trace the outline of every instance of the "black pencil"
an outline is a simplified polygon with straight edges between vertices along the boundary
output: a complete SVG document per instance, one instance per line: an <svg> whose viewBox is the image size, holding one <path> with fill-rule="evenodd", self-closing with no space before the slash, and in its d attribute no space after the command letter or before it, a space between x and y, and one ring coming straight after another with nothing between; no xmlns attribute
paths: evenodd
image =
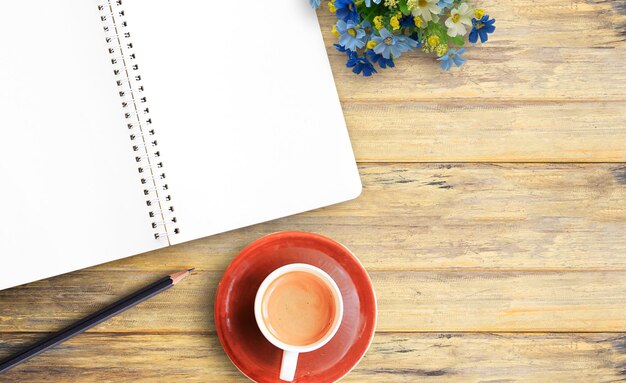
<svg viewBox="0 0 626 383"><path fill-rule="evenodd" d="M190 269L166 277L142 289L119 300L113 304L85 318L49 337L33 345L25 351L8 358L0 362L0 373L4 372L75 336L140 303L170 288L188 276L194 269Z"/></svg>

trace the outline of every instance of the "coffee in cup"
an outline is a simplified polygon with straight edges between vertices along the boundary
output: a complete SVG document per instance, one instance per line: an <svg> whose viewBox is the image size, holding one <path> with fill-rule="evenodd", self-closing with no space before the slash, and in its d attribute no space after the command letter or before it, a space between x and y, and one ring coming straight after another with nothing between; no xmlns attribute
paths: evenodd
<svg viewBox="0 0 626 383"><path fill-rule="evenodd" d="M307 264L291 264L280 268L271 273L263 282L257 293L255 303L255 315L258 326L265 337L273 344L284 351L280 376L281 380L292 381L294 377L299 353L317 350L328 342L336 334L343 316L343 302L339 288L331 277L321 269Z"/></svg>

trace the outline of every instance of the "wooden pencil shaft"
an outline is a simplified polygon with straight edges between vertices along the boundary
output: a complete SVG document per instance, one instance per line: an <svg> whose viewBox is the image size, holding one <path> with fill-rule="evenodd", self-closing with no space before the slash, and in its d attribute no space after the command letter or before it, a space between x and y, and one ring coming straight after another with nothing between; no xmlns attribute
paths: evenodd
<svg viewBox="0 0 626 383"><path fill-rule="evenodd" d="M30 347L25 351L0 362L0 374L22 363L63 342L105 321L110 318L119 314L136 305L173 286L172 278L168 276L119 300L107 307L79 321Z"/></svg>

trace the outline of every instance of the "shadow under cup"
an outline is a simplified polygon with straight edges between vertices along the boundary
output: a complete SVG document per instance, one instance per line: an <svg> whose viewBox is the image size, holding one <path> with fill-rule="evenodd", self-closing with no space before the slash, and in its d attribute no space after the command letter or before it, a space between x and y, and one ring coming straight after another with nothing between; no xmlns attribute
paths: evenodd
<svg viewBox="0 0 626 383"><path fill-rule="evenodd" d="M261 312L263 322L271 335L284 344L296 347L304 347L315 344L327 337L332 330L336 320L338 308L334 292L329 283L317 275L308 271L294 270L280 275L269 284L262 297Z"/></svg>

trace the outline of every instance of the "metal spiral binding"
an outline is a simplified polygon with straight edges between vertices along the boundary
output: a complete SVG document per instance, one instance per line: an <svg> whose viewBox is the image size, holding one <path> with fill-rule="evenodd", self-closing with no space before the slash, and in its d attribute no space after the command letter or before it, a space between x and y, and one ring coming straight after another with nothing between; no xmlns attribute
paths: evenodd
<svg viewBox="0 0 626 383"><path fill-rule="evenodd" d="M151 128L152 121L147 98L144 94L144 90L139 65L134 61L137 59L125 16L125 12L122 8L122 0L102 0L98 7L108 49L110 63L112 64L119 95L134 154L140 176L140 180L146 200L146 204L149 210L148 215L153 220L150 224L154 232L155 239L166 239L181 232L176 225L178 221L174 214L175 209L172 203L172 197L168 193L169 187L166 181L166 175L162 169L164 165L160 159L161 153L158 147L155 130Z"/></svg>

